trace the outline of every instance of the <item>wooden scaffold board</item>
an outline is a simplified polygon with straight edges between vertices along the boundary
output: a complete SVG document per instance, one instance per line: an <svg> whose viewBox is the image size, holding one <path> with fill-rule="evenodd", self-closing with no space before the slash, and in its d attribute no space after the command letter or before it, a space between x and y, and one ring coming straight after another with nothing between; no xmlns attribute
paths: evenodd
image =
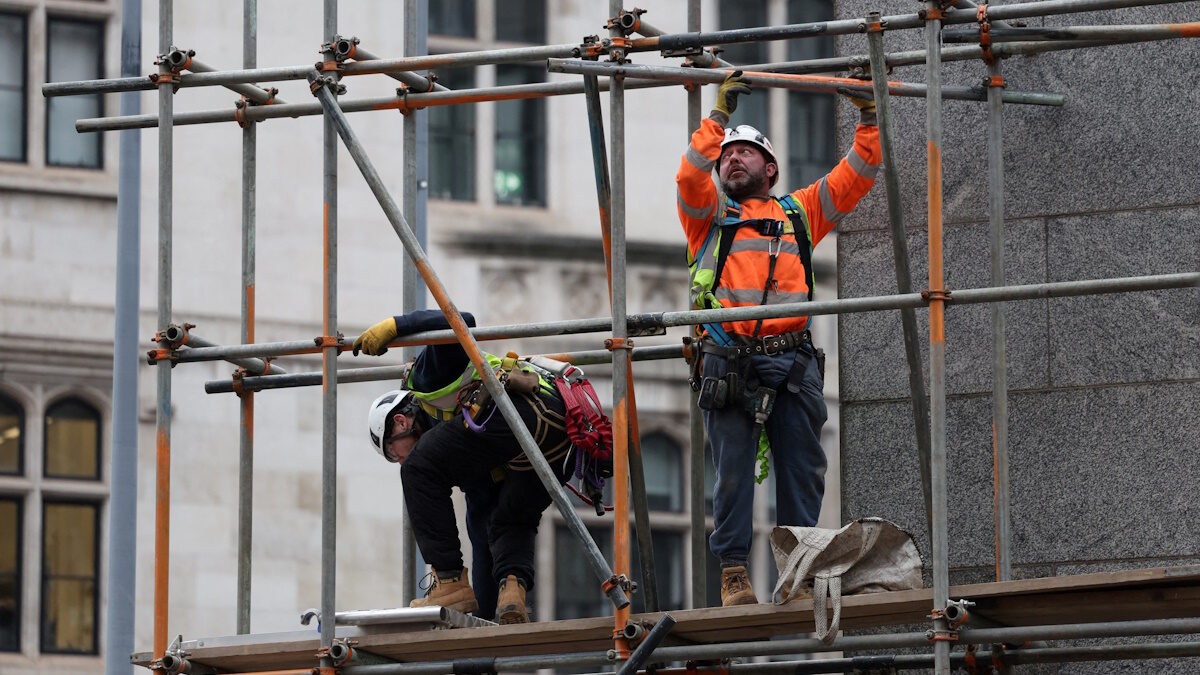
<svg viewBox="0 0 1200 675"><path fill-rule="evenodd" d="M1200 566L1186 566L952 586L949 597L974 601L973 614L1006 626L1046 625L1192 617L1200 616ZM357 640L356 648L395 662L437 661L481 657L598 652L610 649L613 626L611 616L507 626L451 627L456 622L400 626L339 626L337 636ZM804 634L814 631L811 599L799 599L785 605L765 604L669 611L677 623L664 645L716 643L766 639L774 636ZM192 662L234 673L312 667L320 641L315 630L301 631L202 639L182 643ZM841 627L846 630L927 623L932 604L932 589L925 589L846 596L842 600ZM133 664L148 666L152 655L142 652L132 656ZM632 620L654 622L660 614L633 615Z"/></svg>

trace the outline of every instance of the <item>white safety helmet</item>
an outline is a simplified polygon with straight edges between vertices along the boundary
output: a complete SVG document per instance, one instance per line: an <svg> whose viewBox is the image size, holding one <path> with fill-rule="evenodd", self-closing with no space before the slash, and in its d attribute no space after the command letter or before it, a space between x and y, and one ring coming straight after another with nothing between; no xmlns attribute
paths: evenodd
<svg viewBox="0 0 1200 675"><path fill-rule="evenodd" d="M753 126L743 124L733 128L725 128L725 137L721 144L722 153L727 145L739 142L749 143L758 147L765 153L767 161L779 165L772 146L768 138ZM770 185L774 185L779 175L778 170L775 175L771 178Z"/></svg>
<svg viewBox="0 0 1200 675"><path fill-rule="evenodd" d="M415 405L416 400L412 391L397 389L385 393L376 399L371 406L368 417L368 429L373 446L379 454L389 461L395 461L388 457L385 447L388 436L389 421L395 413L401 413L408 414Z"/></svg>

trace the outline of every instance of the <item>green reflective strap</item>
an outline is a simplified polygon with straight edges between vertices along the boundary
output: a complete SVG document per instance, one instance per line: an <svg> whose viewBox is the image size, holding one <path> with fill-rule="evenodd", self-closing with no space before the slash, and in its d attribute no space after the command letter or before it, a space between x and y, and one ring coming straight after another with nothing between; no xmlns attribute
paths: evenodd
<svg viewBox="0 0 1200 675"><path fill-rule="evenodd" d="M759 471L755 478L756 484L762 484L769 474L769 460L768 455L770 451L770 446L768 437L765 428L760 431L757 446L757 460L759 467Z"/></svg>

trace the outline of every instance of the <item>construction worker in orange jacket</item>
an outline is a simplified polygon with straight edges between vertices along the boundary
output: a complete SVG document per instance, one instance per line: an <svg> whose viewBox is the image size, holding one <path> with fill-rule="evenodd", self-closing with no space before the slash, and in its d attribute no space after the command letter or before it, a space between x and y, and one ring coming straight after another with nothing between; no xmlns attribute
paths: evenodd
<svg viewBox="0 0 1200 675"><path fill-rule="evenodd" d="M804 302L812 299L811 249L870 191L882 160L873 99L849 98L861 110L852 150L821 180L778 198L769 193L779 177L779 164L768 138L748 124L725 129L739 97L751 91L737 70L720 85L714 109L693 134L676 176L678 212L687 240L694 307L700 309ZM755 464L761 462L760 481L769 459L776 481L777 522L781 525L815 526L823 496L826 461L819 437L828 412L822 395L824 354L813 346L805 315L704 325L692 380L700 401L715 463L714 528L709 547L722 564L722 606L757 603L746 569L752 540L752 513Z"/></svg>

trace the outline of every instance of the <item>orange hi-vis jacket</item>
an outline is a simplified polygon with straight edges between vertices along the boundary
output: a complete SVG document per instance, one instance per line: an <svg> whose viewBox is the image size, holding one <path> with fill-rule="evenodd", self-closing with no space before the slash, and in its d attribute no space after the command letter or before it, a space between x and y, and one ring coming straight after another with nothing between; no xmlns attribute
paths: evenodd
<svg viewBox="0 0 1200 675"><path fill-rule="evenodd" d="M722 307L752 306L806 301L809 290L797 242L803 246L804 237L785 236L781 242L751 226L733 229L735 236L714 294ZM859 123L856 128L854 146L827 175L812 185L793 191L791 195L802 210L809 227L809 240L813 247L847 215L870 190L881 163L881 152L877 126ZM724 133L723 125L706 117L692 137L676 176L678 213L686 236L690 261L700 254L712 227L717 227L725 216L723 196L719 192L712 173L720 154ZM764 218L784 222L784 233L793 234L791 223L777 199L752 198L741 202L741 221ZM758 336L776 335L803 330L808 322L807 316L764 319ZM750 337L755 333L756 319L721 324L727 333ZM773 277L765 303L761 303L768 280L771 252L778 252ZM706 256L716 256L718 246L710 244L702 253Z"/></svg>

